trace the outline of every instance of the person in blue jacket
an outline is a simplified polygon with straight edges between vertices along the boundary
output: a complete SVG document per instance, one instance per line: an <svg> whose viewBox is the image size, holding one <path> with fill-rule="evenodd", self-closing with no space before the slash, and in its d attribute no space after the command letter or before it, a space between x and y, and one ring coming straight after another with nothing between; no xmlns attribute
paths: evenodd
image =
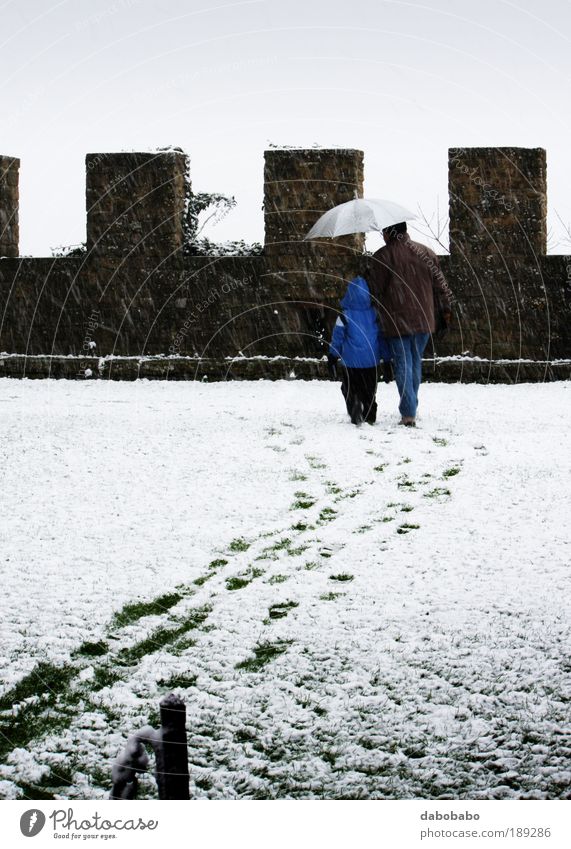
<svg viewBox="0 0 571 849"><path fill-rule="evenodd" d="M358 425L365 421L370 424L375 424L377 411L376 395L377 387L377 365L383 360L383 380L388 383L391 379L391 355L377 319L377 314L371 303L370 291L366 280L359 275L350 281L346 293L340 303L342 311L338 317L333 330L328 357L329 372L332 378L336 379L338 361L343 367L341 388L352 423Z"/></svg>

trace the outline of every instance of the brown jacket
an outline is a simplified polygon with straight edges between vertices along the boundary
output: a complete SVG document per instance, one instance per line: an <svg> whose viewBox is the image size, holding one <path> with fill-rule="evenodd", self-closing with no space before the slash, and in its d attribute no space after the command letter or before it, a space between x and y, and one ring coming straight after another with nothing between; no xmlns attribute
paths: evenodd
<svg viewBox="0 0 571 849"><path fill-rule="evenodd" d="M406 234L399 234L374 254L369 273L369 284L373 303L379 312L385 337L391 338L417 333L435 333L435 297L442 311L450 311L452 296L439 265L438 257L431 249L414 241Z"/></svg>

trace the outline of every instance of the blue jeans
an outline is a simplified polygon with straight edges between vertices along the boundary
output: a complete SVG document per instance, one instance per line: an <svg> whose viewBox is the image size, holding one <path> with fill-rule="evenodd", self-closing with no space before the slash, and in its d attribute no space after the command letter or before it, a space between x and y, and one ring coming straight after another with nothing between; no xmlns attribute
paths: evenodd
<svg viewBox="0 0 571 849"><path fill-rule="evenodd" d="M401 416L415 418L418 405L418 390L421 382L422 366L422 355L428 341L430 333L417 333L415 334L387 339L388 344L392 355L395 378L400 397L399 409Z"/></svg>

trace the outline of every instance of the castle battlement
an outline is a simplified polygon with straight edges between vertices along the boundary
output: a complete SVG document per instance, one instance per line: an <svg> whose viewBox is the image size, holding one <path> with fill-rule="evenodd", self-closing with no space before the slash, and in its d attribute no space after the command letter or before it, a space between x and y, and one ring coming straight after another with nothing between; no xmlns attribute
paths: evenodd
<svg viewBox="0 0 571 849"><path fill-rule="evenodd" d="M184 255L185 216L191 189L188 156L176 150L147 153L93 153L86 156L87 249L83 256L64 258L19 258L18 159L0 156L0 294L3 319L0 328L0 350L19 355L83 356L87 336L91 352L102 356L165 356L224 360L235 356L317 360L324 354L323 342L336 316L340 295L362 261L363 234L309 244L302 238L323 211L363 193L363 151L347 149L271 149L264 154L264 250L260 257L200 257ZM571 265L566 257L546 256L546 154L542 148L454 148L449 151L450 256L442 257L442 267L456 298L456 325L438 349L437 355L467 355L493 361L500 359L546 361L571 357L570 318Z"/></svg>

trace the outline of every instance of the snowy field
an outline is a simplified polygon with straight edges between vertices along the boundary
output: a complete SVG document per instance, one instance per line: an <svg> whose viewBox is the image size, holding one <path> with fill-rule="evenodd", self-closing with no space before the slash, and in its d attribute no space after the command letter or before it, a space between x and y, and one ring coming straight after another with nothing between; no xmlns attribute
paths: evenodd
<svg viewBox="0 0 571 849"><path fill-rule="evenodd" d="M320 382L217 383L20 381L0 380L2 546L0 796L102 798L109 792L111 764L129 733L156 718L159 698L173 689L187 701L192 796L200 798L571 798L569 512L571 384L501 386L423 385L418 429L397 427L395 386L380 386L380 418L376 427L349 425L337 385ZM144 777L141 796L155 796L154 780Z"/></svg>

